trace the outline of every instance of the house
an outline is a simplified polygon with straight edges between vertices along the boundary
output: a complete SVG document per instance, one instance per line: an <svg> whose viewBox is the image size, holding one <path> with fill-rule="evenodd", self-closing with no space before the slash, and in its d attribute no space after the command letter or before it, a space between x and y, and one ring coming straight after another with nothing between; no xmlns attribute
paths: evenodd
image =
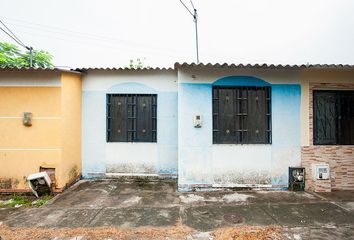
<svg viewBox="0 0 354 240"><path fill-rule="evenodd" d="M83 74L83 138L83 178L126 176L153 176L178 178L178 187L180 191L229 187L249 187L283 189L288 187L288 168L304 166L306 171L306 188L315 191L354 190L354 119L353 115L354 67L345 65L308 65L292 66L286 65L182 64L176 63L174 68L125 69L121 68L93 68L79 69ZM317 166L328 167L328 174L321 172L321 179L316 179Z"/></svg>
<svg viewBox="0 0 354 240"><path fill-rule="evenodd" d="M29 191L26 179L29 174L46 171L54 183L55 191L60 191L73 181L81 176L81 74L74 71L66 71L58 69L28 69L24 68L18 69L0 68L0 192Z"/></svg>
<svg viewBox="0 0 354 240"><path fill-rule="evenodd" d="M146 68L140 69L118 68L84 68L68 71L57 69L2 69L0 73L0 162L0 191L25 188L26 175L45 170L53 175L59 191L79 176L89 179L133 176L141 176L161 178L178 178L179 191L208 190L215 188L250 188L287 189L289 182L289 167L305 167L305 189L316 191L354 190L354 65L253 65L176 63L173 68ZM33 113L32 126L27 126L22 114Z"/></svg>

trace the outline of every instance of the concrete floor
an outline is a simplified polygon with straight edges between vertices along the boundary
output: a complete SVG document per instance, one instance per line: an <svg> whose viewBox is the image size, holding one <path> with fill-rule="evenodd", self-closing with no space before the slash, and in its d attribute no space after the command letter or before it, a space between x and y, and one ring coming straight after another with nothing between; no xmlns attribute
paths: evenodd
<svg viewBox="0 0 354 240"><path fill-rule="evenodd" d="M114 180L88 181L82 180L65 192L57 196L48 204L39 208L16 210L0 210L0 221L12 227L43 227L54 228L98 227L111 226L125 228L148 226L169 226L181 223L202 232L210 231L220 227L228 226L249 225L265 226L270 225L281 225L285 231L285 239L333 239L333 235L340 239L354 239L354 192L342 192L323 194L313 194L305 192L271 191L240 191L177 193L175 181L135 182L124 183Z"/></svg>

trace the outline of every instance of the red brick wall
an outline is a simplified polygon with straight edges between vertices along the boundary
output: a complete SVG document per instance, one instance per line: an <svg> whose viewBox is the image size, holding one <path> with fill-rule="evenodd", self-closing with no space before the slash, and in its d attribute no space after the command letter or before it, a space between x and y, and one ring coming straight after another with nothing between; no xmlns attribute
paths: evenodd
<svg viewBox="0 0 354 240"><path fill-rule="evenodd" d="M320 89L354 89L354 84L315 83L317 84L310 84L309 103L310 110L309 113L309 130L310 146L302 146L302 165L306 170L306 189L319 192L337 190L354 190L354 145L346 146L341 145L333 146L325 146L313 145L313 95L312 97L313 90ZM324 164L322 163L329 164L330 170L330 180L314 180L312 174L312 164Z"/></svg>

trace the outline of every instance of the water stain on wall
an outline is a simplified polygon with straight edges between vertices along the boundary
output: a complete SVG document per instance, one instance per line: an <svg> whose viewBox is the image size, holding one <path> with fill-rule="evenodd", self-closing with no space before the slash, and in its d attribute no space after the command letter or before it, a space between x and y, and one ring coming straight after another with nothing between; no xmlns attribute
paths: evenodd
<svg viewBox="0 0 354 240"><path fill-rule="evenodd" d="M140 173L151 174L155 174L157 171L154 165L142 164L120 163L122 164L107 164L106 167L106 172L109 173Z"/></svg>
<svg viewBox="0 0 354 240"><path fill-rule="evenodd" d="M241 172L237 171L232 171L221 174L214 175L214 180L216 184L271 184L271 177L269 172L265 171L245 171Z"/></svg>
<svg viewBox="0 0 354 240"><path fill-rule="evenodd" d="M20 182L16 179L10 178L0 178L0 189L16 189L19 183Z"/></svg>
<svg viewBox="0 0 354 240"><path fill-rule="evenodd" d="M78 176L79 172L78 174L78 168L76 164L73 168L72 167L69 173L69 179L71 180Z"/></svg>

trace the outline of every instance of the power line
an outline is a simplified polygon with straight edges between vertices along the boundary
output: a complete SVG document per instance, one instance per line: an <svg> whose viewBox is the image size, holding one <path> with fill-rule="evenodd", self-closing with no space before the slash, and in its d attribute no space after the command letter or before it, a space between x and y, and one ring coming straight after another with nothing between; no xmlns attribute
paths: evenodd
<svg viewBox="0 0 354 240"><path fill-rule="evenodd" d="M0 26L0 30L1 30L11 38L17 43L23 47L27 48L26 47L26 46L21 43L15 38L1 27Z"/></svg>
<svg viewBox="0 0 354 240"><path fill-rule="evenodd" d="M194 17L194 15L184 3L182 0L179 0L181 3L190 14Z"/></svg>
<svg viewBox="0 0 354 240"><path fill-rule="evenodd" d="M194 5L192 1L193 0L190 0L190 2L192 6L193 9L195 9Z"/></svg>
<svg viewBox="0 0 354 240"><path fill-rule="evenodd" d="M116 45L116 41L124 45L129 45L133 47L145 48L154 49L161 51L168 51L170 52L175 50L160 47L160 46L142 43L135 42L117 38L110 36L99 35L85 32L78 32L71 30L59 27L41 24L11 18L5 17L5 18L10 20L7 21L8 25L10 21L20 22L26 25L14 23L10 23L11 25L20 27L25 28L30 28L41 32L45 31L46 34L50 34L48 33L51 32L56 34L65 35L65 37L74 38L78 38L86 40L91 40L96 41L100 43L104 40L104 42L114 42L114 45ZM67 32L73 33L68 35ZM31 25L33 26L26 26Z"/></svg>
<svg viewBox="0 0 354 240"><path fill-rule="evenodd" d="M0 23L11 33L14 38L13 38L15 41L20 43L20 45L23 45L21 46L26 47L26 45L10 30L12 29L10 29L5 25L3 21L0 20Z"/></svg>
<svg viewBox="0 0 354 240"><path fill-rule="evenodd" d="M10 33L9 33L1 27L0 28L3 32L13 39L13 40L21 46L27 49L28 51L29 49L30 57L29 61L30 67L33 67L33 48L31 47L26 46L10 29L0 20L0 21L2 24Z"/></svg>

